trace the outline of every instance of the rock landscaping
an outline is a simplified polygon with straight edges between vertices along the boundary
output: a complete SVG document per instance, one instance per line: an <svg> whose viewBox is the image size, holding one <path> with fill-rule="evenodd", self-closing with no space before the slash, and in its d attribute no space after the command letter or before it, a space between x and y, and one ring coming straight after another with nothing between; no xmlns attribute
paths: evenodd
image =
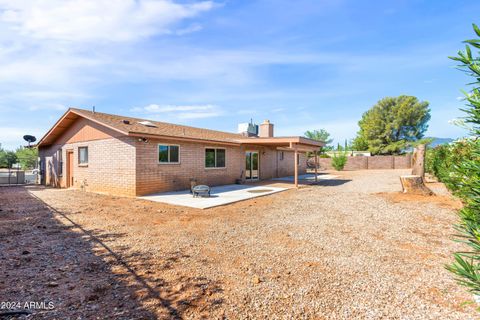
<svg viewBox="0 0 480 320"><path fill-rule="evenodd" d="M473 300L454 281L444 266L462 246L451 241L458 203L447 194L442 194L439 201L427 201L419 196L409 198L401 195L400 177L409 170L370 170L335 173L338 177L318 184L216 208L200 210L135 199L88 193L80 191L24 187L0 188L0 301L13 301L26 302L46 302L28 310L32 315L18 316L28 319L35 314L42 319L340 319L477 319L475 305L464 303ZM435 191L442 186L431 187Z"/></svg>

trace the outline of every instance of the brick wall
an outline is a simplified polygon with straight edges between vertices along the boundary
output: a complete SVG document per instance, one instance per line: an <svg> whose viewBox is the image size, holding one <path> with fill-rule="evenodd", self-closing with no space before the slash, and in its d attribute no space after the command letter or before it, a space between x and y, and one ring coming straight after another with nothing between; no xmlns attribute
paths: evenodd
<svg viewBox="0 0 480 320"><path fill-rule="evenodd" d="M55 144L38 150L43 172L42 183L57 187L66 187L67 165L67 151L73 151L73 188L79 188L83 187L88 191L101 192L113 194L133 196L136 194L135 185L135 141L132 137L120 136L116 132L85 119L79 119L58 139ZM78 160L78 147L88 146L88 165L79 165ZM60 175L60 156L61 151L63 163L62 175Z"/></svg>
<svg viewBox="0 0 480 320"><path fill-rule="evenodd" d="M247 147L246 149L254 151L258 151L260 155L260 179L270 179L278 177L290 176L294 175L294 151L282 151L275 148L261 147ZM299 170L299 174L302 174L306 172L306 157L305 153L299 153L300 159Z"/></svg>
<svg viewBox="0 0 480 320"><path fill-rule="evenodd" d="M344 170L360 170L368 168L368 159L366 159L370 157L359 156L355 157L350 157L346 158L348 159L346 164L344 168Z"/></svg>
<svg viewBox="0 0 480 320"><path fill-rule="evenodd" d="M347 157L347 162L345 166L344 170L355 170L378 169L404 169L411 168L411 156L412 155L408 154L403 156L373 156L369 157L365 156ZM334 170L333 166L331 165L332 159L330 158L319 158L319 168L327 170ZM313 159L309 159L309 163L313 163Z"/></svg>
<svg viewBox="0 0 480 320"><path fill-rule="evenodd" d="M245 154L246 150L259 152L260 179L270 179L278 176L293 175L294 169L294 152L284 152L284 160L280 160L280 153L276 149L263 147L246 147L196 143L170 140L159 140L151 139L146 143L136 141L136 189L137 195L141 195L174 190L184 190L190 188L190 180L195 179L198 184L217 185L233 184L238 179L245 179ZM180 158L180 163L174 164L158 163L158 144L174 144L179 146ZM226 168L205 168L205 150L207 148L222 148L226 150ZM305 155L301 155L299 172L303 174L306 170L306 160Z"/></svg>
<svg viewBox="0 0 480 320"><path fill-rule="evenodd" d="M175 190L184 190L190 188L190 179L196 179L198 184L218 185L235 183L235 180L240 178L244 167L244 154L240 151L240 147L210 144L204 144L184 142L155 140L150 139L147 143L136 141L136 183L137 195L143 195L151 193ZM179 151L180 153L179 164L158 163L158 143L165 144L175 144L180 146ZM226 161L225 168L205 168L205 148L222 148L226 150Z"/></svg>
<svg viewBox="0 0 480 320"><path fill-rule="evenodd" d="M393 169L394 167L393 156L371 156L373 157L369 157L367 164L368 164L368 169Z"/></svg>
<svg viewBox="0 0 480 320"><path fill-rule="evenodd" d="M407 156L394 156L394 165L395 169L404 169L411 168L412 166L412 155L410 154L405 155Z"/></svg>

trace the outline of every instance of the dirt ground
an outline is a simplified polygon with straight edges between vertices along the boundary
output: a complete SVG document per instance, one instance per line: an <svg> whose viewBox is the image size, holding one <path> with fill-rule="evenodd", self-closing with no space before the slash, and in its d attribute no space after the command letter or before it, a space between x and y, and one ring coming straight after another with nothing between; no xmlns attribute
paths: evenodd
<svg viewBox="0 0 480 320"><path fill-rule="evenodd" d="M465 303L473 298L456 284L443 265L452 261L451 253L462 248L451 240L456 219L455 211L461 204L450 197L441 184L430 185L440 195L432 198L405 196L399 193L402 170L373 170L335 173L339 178L315 185L206 210L177 207L143 200L39 187L0 187L0 301L3 313L7 303L20 303L15 308L25 310L25 303L36 302L27 309L31 314L19 318L48 319L351 319L474 319L479 317L473 305Z"/></svg>

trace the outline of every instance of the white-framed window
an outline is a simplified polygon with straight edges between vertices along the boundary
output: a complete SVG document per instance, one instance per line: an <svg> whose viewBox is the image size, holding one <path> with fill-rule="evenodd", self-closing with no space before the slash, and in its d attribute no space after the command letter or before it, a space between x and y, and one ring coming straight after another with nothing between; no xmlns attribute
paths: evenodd
<svg viewBox="0 0 480 320"><path fill-rule="evenodd" d="M180 149L179 145L159 144L158 145L158 163L162 164L163 163L177 164L180 163Z"/></svg>
<svg viewBox="0 0 480 320"><path fill-rule="evenodd" d="M78 164L81 165L88 165L88 147L84 146L85 147L78 147Z"/></svg>
<svg viewBox="0 0 480 320"><path fill-rule="evenodd" d="M205 148L205 168L225 168L226 166L226 149L222 148Z"/></svg>

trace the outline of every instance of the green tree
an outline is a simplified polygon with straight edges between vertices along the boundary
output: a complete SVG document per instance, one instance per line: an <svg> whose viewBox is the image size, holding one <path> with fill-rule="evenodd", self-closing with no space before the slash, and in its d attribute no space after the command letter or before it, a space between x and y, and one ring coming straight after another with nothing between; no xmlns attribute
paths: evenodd
<svg viewBox="0 0 480 320"><path fill-rule="evenodd" d="M330 133L328 132L324 129L318 129L320 130L306 131L304 134L305 137L315 140L325 142L325 147L324 145L323 150L331 150L334 148L333 147L329 145L334 141L330 137Z"/></svg>
<svg viewBox="0 0 480 320"><path fill-rule="evenodd" d="M455 184L457 188L455 194L461 197L464 203L464 207L459 211L460 222L456 227L458 234L458 240L464 243L470 250L454 253L455 262L446 268L455 274L459 283L467 287L469 291L476 295L480 295L480 52L473 56L471 46L480 50L480 30L476 25L472 25L478 38L464 41L466 45L465 51L459 51L458 56L450 58L461 63L458 68L473 78L470 84L474 87L470 92L466 93L466 108L462 110L466 113L465 121L471 125L471 134L474 138L465 140L466 147L470 149L470 157L462 157L457 163L452 165L453 169L452 174L457 180Z"/></svg>
<svg viewBox="0 0 480 320"><path fill-rule="evenodd" d="M21 166L23 170L35 168L36 163L38 158L38 152L37 148L30 148L20 147L15 152L17 159Z"/></svg>
<svg viewBox="0 0 480 320"><path fill-rule="evenodd" d="M360 133L353 139L352 144L352 149L356 151L364 151L368 150L368 143L363 134L361 133Z"/></svg>
<svg viewBox="0 0 480 320"><path fill-rule="evenodd" d="M428 127L428 122L430 118L429 102L419 101L417 97L403 95L398 97L387 97L382 99L368 111L363 114L362 118L359 122L360 129L355 140L355 145L363 149L367 146L369 151L373 154L398 154L413 142L422 138Z"/></svg>
<svg viewBox="0 0 480 320"><path fill-rule="evenodd" d="M11 165L17 162L17 158L15 153L11 151L7 151L2 148L0 143L0 168L6 168L11 167Z"/></svg>

